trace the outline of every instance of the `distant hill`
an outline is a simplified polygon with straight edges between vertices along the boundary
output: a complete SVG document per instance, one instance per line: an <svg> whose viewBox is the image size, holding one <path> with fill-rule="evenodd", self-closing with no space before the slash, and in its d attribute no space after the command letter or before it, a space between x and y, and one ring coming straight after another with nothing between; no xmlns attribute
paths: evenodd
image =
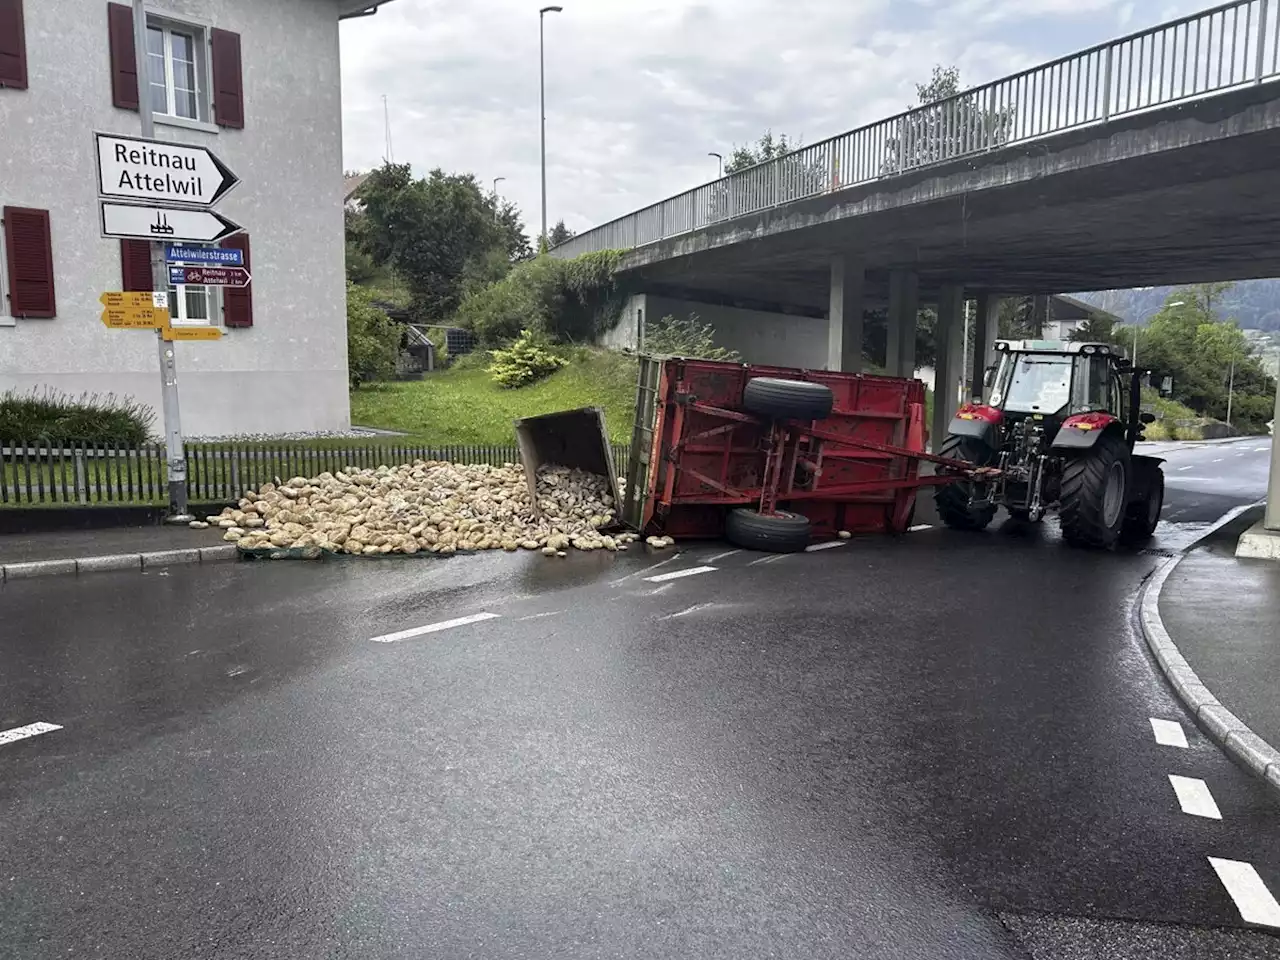
<svg viewBox="0 0 1280 960"><path fill-rule="evenodd" d="M1225 296L1219 316L1225 319L1234 319L1242 328L1280 332L1280 278L1237 282ZM1153 287L1147 288L1076 293L1072 296L1120 316L1125 322L1143 324L1160 309L1174 287Z"/></svg>

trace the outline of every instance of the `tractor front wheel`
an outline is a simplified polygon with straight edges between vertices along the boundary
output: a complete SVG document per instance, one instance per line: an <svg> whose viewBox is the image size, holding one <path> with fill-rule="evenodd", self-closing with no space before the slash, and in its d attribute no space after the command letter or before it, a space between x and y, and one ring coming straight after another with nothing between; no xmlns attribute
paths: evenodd
<svg viewBox="0 0 1280 960"><path fill-rule="evenodd" d="M1131 465L1129 450L1119 435L1103 434L1091 448L1067 460L1062 473L1059 517L1063 538L1073 546L1107 549L1113 546L1118 539L1125 521Z"/></svg>
<svg viewBox="0 0 1280 960"><path fill-rule="evenodd" d="M935 496L935 505L940 518L947 526L956 529L976 531L986 528L994 517L996 510L994 505L972 505L973 483L961 481L938 487ZM965 461L978 466L990 465L994 457L992 449L980 439L967 436L951 435L946 438L938 452L940 456Z"/></svg>

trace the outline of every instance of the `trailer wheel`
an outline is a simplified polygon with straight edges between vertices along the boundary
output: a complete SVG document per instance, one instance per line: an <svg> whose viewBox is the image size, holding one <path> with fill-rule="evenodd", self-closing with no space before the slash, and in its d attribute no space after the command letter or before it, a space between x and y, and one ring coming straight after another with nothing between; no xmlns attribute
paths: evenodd
<svg viewBox="0 0 1280 960"><path fill-rule="evenodd" d="M1164 492L1163 472L1157 469L1150 483L1147 497L1129 504L1121 532L1121 539L1125 544L1137 545L1147 542L1152 536L1158 524L1163 504Z"/></svg>
<svg viewBox="0 0 1280 960"><path fill-rule="evenodd" d="M769 418L804 420L819 420L827 418L831 413L833 406L833 394L828 386L812 382L760 377L749 380L744 389L743 406L752 413Z"/></svg>
<svg viewBox="0 0 1280 960"><path fill-rule="evenodd" d="M725 535L727 540L734 545L748 549L768 552L783 553L801 552L808 546L810 538L810 520L798 514L780 511L773 515L763 515L752 509L738 508L730 511L726 520Z"/></svg>
<svg viewBox="0 0 1280 960"><path fill-rule="evenodd" d="M946 526L956 529L976 531L988 527L996 512L995 505L971 506L972 483L958 482L939 487L935 494L935 505L940 518ZM961 460L980 466L988 465L993 460L993 453L988 445L976 437L951 435L943 443L939 451L940 456Z"/></svg>
<svg viewBox="0 0 1280 960"><path fill-rule="evenodd" d="M1131 464L1129 450L1121 438L1114 434L1105 434L1097 440L1092 448L1068 459L1062 473L1059 517L1063 538L1073 546L1106 549L1112 547L1119 537L1125 521Z"/></svg>

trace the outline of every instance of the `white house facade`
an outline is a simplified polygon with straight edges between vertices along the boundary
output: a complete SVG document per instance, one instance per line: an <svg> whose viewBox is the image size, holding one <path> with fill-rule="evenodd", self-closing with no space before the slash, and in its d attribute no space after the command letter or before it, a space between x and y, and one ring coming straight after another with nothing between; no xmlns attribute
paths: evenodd
<svg viewBox="0 0 1280 960"><path fill-rule="evenodd" d="M224 335L216 341L175 343L184 431L191 436L343 430L349 426L346 363L339 20L374 12L384 0L147 0L147 77L138 82L130 5L102 0L0 0L0 389L111 393L133 397L156 410L158 430L161 401L156 335L152 331L107 329L100 320L103 292L151 289L146 243L101 237L94 134L140 135L139 95L151 98L158 140L208 147L242 180L217 206L217 211L246 229L219 244L242 251L253 277L249 289L180 286L170 296L174 324L217 325Z"/></svg>

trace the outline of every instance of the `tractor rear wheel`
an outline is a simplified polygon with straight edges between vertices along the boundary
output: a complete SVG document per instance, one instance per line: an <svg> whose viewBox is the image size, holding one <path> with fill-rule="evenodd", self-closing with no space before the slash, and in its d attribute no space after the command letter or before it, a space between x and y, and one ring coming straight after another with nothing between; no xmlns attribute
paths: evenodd
<svg viewBox="0 0 1280 960"><path fill-rule="evenodd" d="M810 542L810 521L805 517L791 512L779 511L772 515L764 515L752 509L738 508L730 511L726 520L725 536L728 541L736 546L759 551L781 553L791 553L803 551Z"/></svg>
<svg viewBox="0 0 1280 960"><path fill-rule="evenodd" d="M1147 542L1152 536L1158 524L1163 504L1164 492L1163 472L1157 469L1147 491L1147 498L1130 503L1126 514L1121 533L1121 539L1125 544L1138 545Z"/></svg>
<svg viewBox="0 0 1280 960"><path fill-rule="evenodd" d="M940 518L949 528L975 531L983 529L990 524L996 512L995 505L972 506L970 502L972 497L972 484L968 482L955 482L938 488L935 494L935 505ZM990 465L994 458L994 453L986 443L976 437L950 435L943 443L938 452L940 456L961 460L980 466Z"/></svg>
<svg viewBox="0 0 1280 960"><path fill-rule="evenodd" d="M1125 521L1131 464L1129 450L1120 436L1105 433L1091 448L1067 460L1062 472L1059 518L1064 539L1073 546L1108 549L1116 543Z"/></svg>
<svg viewBox="0 0 1280 960"><path fill-rule="evenodd" d="M759 377L748 380L744 389L743 406L752 413L769 418L804 420L822 420L830 416L833 406L833 395L830 387L820 383L775 378Z"/></svg>

